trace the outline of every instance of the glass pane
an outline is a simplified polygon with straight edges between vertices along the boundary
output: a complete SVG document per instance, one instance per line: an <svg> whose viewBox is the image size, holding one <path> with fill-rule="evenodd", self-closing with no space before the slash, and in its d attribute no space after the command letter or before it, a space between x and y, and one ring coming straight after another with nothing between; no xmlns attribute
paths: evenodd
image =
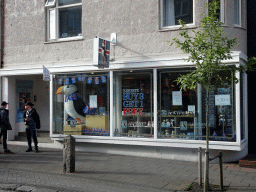
<svg viewBox="0 0 256 192"><path fill-rule="evenodd" d="M175 3L175 25L177 25L179 24L179 20L181 20L186 23L189 24L189 23L193 23L193 0L175 0L174 5Z"/></svg>
<svg viewBox="0 0 256 192"><path fill-rule="evenodd" d="M175 81L179 76L188 73L183 71L168 71L158 71L158 81L159 85L158 96L158 130L157 137L163 139L198 139L199 133L197 125L197 89L190 90L184 91L180 91L180 89L177 85Z"/></svg>
<svg viewBox="0 0 256 192"><path fill-rule="evenodd" d="M232 141L236 141L236 128L235 107L234 86L233 82L231 82L221 86L221 85L209 90L209 132L210 140ZM206 111L207 91L204 87L202 94L203 111L202 115L203 123L206 123ZM219 75L232 80L234 74L229 71L227 72L220 72ZM205 125L203 128L203 136L205 136Z"/></svg>
<svg viewBox="0 0 256 192"><path fill-rule="evenodd" d="M82 7L80 6L76 6L78 7L75 7L59 9L59 38L64 38L68 37L81 36L82 34L81 20L82 18Z"/></svg>
<svg viewBox="0 0 256 192"><path fill-rule="evenodd" d="M239 19L240 15L239 4L239 0L234 0L234 23L238 25L240 24L240 17Z"/></svg>
<svg viewBox="0 0 256 192"><path fill-rule="evenodd" d="M68 5L73 4L80 3L83 1L81 0L59 0L58 3L59 1L59 6Z"/></svg>
<svg viewBox="0 0 256 192"><path fill-rule="evenodd" d="M53 132L63 134L82 135L109 136L109 79L107 73L97 73L93 74L89 73L79 74L57 75L54 81L53 102Z"/></svg>
<svg viewBox="0 0 256 192"><path fill-rule="evenodd" d="M115 124L114 136L119 137L134 137L153 138L153 125L152 92L152 72L132 71L131 72L117 73L115 76L115 119L116 117Z"/></svg>

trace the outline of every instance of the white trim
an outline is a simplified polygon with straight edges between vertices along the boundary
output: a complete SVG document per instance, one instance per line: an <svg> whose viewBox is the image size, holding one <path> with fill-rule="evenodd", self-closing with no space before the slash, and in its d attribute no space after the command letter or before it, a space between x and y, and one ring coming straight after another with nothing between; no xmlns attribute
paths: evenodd
<svg viewBox="0 0 256 192"><path fill-rule="evenodd" d="M157 112L157 70L155 67L153 70L153 87L154 99L153 103L154 102L153 112L154 116L154 139L157 140L157 123L158 119Z"/></svg>
<svg viewBox="0 0 256 192"><path fill-rule="evenodd" d="M45 7L51 7L55 6L56 2L56 0L54 0L51 2L50 3L51 0L47 0L46 4L45 2Z"/></svg>
<svg viewBox="0 0 256 192"><path fill-rule="evenodd" d="M199 147L205 148L206 144L205 145L205 140L192 140L170 139L159 139L157 140L153 139L139 138L117 137L109 138L111 137L97 136L86 136L86 137L82 135L72 135L76 140L76 142L100 143L109 144L134 145L149 146L174 147L181 148L193 148L197 149ZM242 142L241 144L236 142L216 141L209 141L209 149L226 150L239 151L243 150L246 146L247 145L247 141ZM52 138L53 140L62 141L63 139L66 135L53 135Z"/></svg>
<svg viewBox="0 0 256 192"><path fill-rule="evenodd" d="M113 116L114 112L114 87L113 75L113 71L108 72L110 73L110 94L109 92L110 96L110 138L114 137L113 136L114 118Z"/></svg>
<svg viewBox="0 0 256 192"><path fill-rule="evenodd" d="M53 99L55 99L51 96L53 96L53 82L52 80L54 75L52 74L50 74L51 81L50 82L50 94L49 92L50 96L50 104L49 102L50 106L49 105L50 113L50 137L54 136L53 135L53 125L52 127L53 123Z"/></svg>
<svg viewBox="0 0 256 192"><path fill-rule="evenodd" d="M241 113L240 108L240 101L241 103L240 99L240 74L241 73L237 72L235 74L236 77L239 81L235 86L235 92L236 90L235 94L236 102L235 100L236 104L236 127L237 141L235 142L240 143L241 141L241 126L240 128L241 124L240 117Z"/></svg>
<svg viewBox="0 0 256 192"><path fill-rule="evenodd" d="M191 62L187 62L183 60L189 57L182 55L178 56L170 57L160 57L158 58L154 57L150 57L153 59L144 60L140 59L136 60L133 58L128 58L124 61L119 60L110 63L110 67L107 69L100 69L96 66L94 66L92 60L85 61L65 62L40 63L38 63L38 67L33 67L36 63L26 63L17 65L17 68L2 68L0 71L0 76L24 75L43 74L43 69L42 65L45 65L47 67L51 74L60 73L76 72L85 71L104 71L108 70L129 69L134 69L164 67L176 67L191 66L195 65ZM233 59L221 61L226 64L240 63L240 59L247 62L247 56L239 51L234 51L231 55Z"/></svg>

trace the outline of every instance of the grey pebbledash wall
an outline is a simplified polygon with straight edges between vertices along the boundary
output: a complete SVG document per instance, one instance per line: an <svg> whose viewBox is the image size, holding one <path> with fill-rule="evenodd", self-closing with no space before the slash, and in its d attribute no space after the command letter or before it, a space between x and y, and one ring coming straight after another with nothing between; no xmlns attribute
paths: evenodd
<svg viewBox="0 0 256 192"><path fill-rule="evenodd" d="M4 68L17 68L21 65L32 66L40 65L47 63L50 65L57 62L68 61L74 62L79 61L92 61L93 53L93 39L96 35L110 40L110 33L116 32L118 42L115 48L115 56L116 60L123 58L132 59L136 57L143 59L147 59L156 55L170 56L182 52L174 46L170 46L167 42L178 36L179 30L168 30L166 31L160 30L160 0L141 0L137 1L131 0L82 0L82 28L83 40L54 43L47 43L46 36L46 16L45 1L31 0L22 1L12 0L5 0L5 21ZM242 27L234 27L233 20L233 4L232 0L225 0L225 22L223 26L226 32L226 35L232 38L236 37L240 46L233 50L239 50L247 54L246 41L247 37L246 26L246 1L242 0ZM195 10L194 19L197 27L201 18L200 14L205 12L204 7L206 0L195 0ZM112 58L114 53L113 48L111 52Z"/></svg>

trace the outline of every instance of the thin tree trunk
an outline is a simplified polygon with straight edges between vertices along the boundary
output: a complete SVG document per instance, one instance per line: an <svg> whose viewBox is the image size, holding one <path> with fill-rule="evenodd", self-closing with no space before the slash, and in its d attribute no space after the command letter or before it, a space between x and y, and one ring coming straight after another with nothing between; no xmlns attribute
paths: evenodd
<svg viewBox="0 0 256 192"><path fill-rule="evenodd" d="M209 87L207 88L206 101L206 144L205 157L205 161L204 178L204 192L207 192L209 188Z"/></svg>

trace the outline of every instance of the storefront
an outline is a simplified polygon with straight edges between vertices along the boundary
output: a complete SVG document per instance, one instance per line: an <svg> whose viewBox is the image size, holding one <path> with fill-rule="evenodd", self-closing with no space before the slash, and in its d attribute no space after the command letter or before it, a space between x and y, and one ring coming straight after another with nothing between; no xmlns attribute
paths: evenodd
<svg viewBox="0 0 256 192"><path fill-rule="evenodd" d="M52 73L51 90L51 134L53 139L60 141L68 134L72 134L78 143L108 144L120 148L119 153L124 146L148 147L157 151L156 147L170 148L174 149L195 151L198 147L205 147L206 99L206 89L199 85L196 89L181 91L176 82L177 78L193 70L193 65L186 63L181 59L168 60L113 64L107 69L92 68L86 71L58 72ZM210 149L215 150L223 150L230 154L227 160L233 160L247 154L247 133L246 89L246 75L230 72L219 72L221 76L231 79L236 75L241 81L235 85L234 81L210 90L209 107ZM229 64L242 64L241 55L237 54ZM173 64L179 62L178 66Z"/></svg>

